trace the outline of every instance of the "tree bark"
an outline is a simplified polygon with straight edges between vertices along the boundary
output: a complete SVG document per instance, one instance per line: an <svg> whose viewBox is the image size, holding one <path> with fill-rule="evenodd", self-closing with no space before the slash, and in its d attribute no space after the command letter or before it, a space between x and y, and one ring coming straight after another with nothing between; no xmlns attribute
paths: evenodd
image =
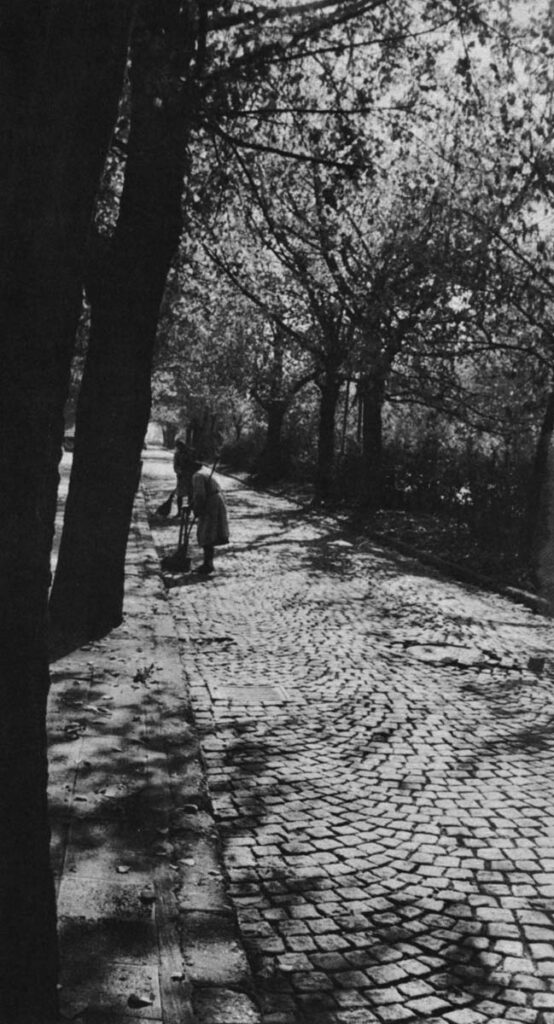
<svg viewBox="0 0 554 1024"><path fill-rule="evenodd" d="M171 449L175 446L175 442L178 430L178 425L174 423L162 423L163 443L165 448Z"/></svg>
<svg viewBox="0 0 554 1024"><path fill-rule="evenodd" d="M267 429L266 444L265 448L267 463L270 470L274 475L280 475L283 470L282 432L284 420L287 409L287 402L284 400L272 402L267 409Z"/></svg>
<svg viewBox="0 0 554 1024"><path fill-rule="evenodd" d="M49 832L47 798L46 712L48 687L47 605L58 474L71 353L81 305L82 259L94 196L115 119L125 62L132 3L106 1L41 3L36 0L18 0L4 5L2 27L2 78L0 196L0 230L4 244L0 274L0 331L3 342L3 362L0 380L0 529L1 533L0 576L0 1020L15 1024L45 1024L58 1019L57 988L58 963L54 890L49 863Z"/></svg>
<svg viewBox="0 0 554 1024"><path fill-rule="evenodd" d="M260 477L268 481L276 480L282 475L284 468L284 461L282 447L282 431L284 419L288 406L288 401L284 400L269 400L263 404L267 419L267 425L265 445L259 459Z"/></svg>
<svg viewBox="0 0 554 1024"><path fill-rule="evenodd" d="M359 483L359 498L362 504L376 509L381 504L383 487L383 456L382 413L385 391L383 378L377 374L362 378L359 385L358 397L362 410L362 470Z"/></svg>
<svg viewBox="0 0 554 1024"><path fill-rule="evenodd" d="M340 389L340 378L336 370L332 369L327 371L319 386L321 394L319 415L318 436L318 452L315 487L315 495L316 501L327 501L332 496L334 480L335 456L335 428L336 412Z"/></svg>
<svg viewBox="0 0 554 1024"><path fill-rule="evenodd" d="M350 387L351 381L347 378L345 387L344 402L342 421L342 428L340 450L341 459L344 457L346 449L346 440L349 414L350 412Z"/></svg>
<svg viewBox="0 0 554 1024"><path fill-rule="evenodd" d="M170 265L180 237L186 125L182 94L183 48L186 42L186 27L178 20L179 0L167 5L143 3L132 41L131 123L125 179L116 229L100 267L95 266L86 287L91 306L91 333L77 410L74 458L57 569L50 602L51 627L58 647L103 635L122 621L124 588L124 562L133 503L140 476L141 454L151 406L150 374L159 310Z"/></svg>
<svg viewBox="0 0 554 1024"><path fill-rule="evenodd" d="M550 481L552 439L554 432L554 390L549 395L536 448L529 487L526 517L522 533L522 553L536 579L540 578L541 570L540 566L541 554L547 545L550 531L549 518L549 492L552 485Z"/></svg>

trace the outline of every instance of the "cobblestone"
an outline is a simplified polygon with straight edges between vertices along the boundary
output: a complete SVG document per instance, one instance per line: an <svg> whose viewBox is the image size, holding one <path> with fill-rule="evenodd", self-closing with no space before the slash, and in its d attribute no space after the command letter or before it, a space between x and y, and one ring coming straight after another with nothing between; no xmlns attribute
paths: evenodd
<svg viewBox="0 0 554 1024"><path fill-rule="evenodd" d="M255 978L264 1024L328 1024L398 1020L474 1024L510 1019L552 1024L554 984L554 704L553 623L499 597L447 580L413 560L348 536L337 519L309 514L285 499L258 494L227 478L224 482L232 526L232 543L217 555L215 577L198 583L194 575L169 581L171 606L182 643L182 660L190 683L213 808L246 949ZM167 476L149 481L153 506L172 479L167 459ZM259 911L274 933L247 928L245 914ZM154 535L160 551L176 530L160 524ZM527 667L534 656L547 659L541 677ZM270 947L276 937L287 950Z"/></svg>

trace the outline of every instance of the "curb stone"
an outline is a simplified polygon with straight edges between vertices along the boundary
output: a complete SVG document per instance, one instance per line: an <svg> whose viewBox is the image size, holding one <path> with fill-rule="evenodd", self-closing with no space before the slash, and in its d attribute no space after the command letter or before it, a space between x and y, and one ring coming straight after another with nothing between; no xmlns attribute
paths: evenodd
<svg viewBox="0 0 554 1024"><path fill-rule="evenodd" d="M227 882L219 849L219 840L207 784L201 749L194 724L189 696L187 691L187 706L188 728L194 736L195 755L185 774L179 773L179 796L186 801L182 808L198 806L198 813L192 816L199 825L181 821L180 838L185 839L186 857L181 856L183 847L180 841L178 850L180 865L177 893L181 947L187 980L190 986L194 1024L260 1024L261 1017L253 998L254 982L241 940L237 919L227 894ZM164 586L167 617L171 617L172 633L176 639L177 633L159 561L148 522L145 496L141 489L136 502L137 514L140 518L143 545L148 545L150 558L155 558L157 576ZM193 775L193 787L186 785Z"/></svg>

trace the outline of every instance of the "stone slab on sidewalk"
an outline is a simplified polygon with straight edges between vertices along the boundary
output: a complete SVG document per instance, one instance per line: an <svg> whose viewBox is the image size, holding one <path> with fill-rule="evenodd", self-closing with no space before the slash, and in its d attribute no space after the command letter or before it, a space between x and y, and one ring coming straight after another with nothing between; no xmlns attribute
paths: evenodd
<svg viewBox="0 0 554 1024"><path fill-rule="evenodd" d="M136 502L128 549L124 624L104 639L76 650L53 664L49 714L52 859L56 879L62 964L60 997L64 1018L83 1024L121 1024L132 1019L173 1024L255 1024L260 1019L253 1000L248 963L239 942L218 853L218 838L211 813L174 622L166 598L141 495Z"/></svg>

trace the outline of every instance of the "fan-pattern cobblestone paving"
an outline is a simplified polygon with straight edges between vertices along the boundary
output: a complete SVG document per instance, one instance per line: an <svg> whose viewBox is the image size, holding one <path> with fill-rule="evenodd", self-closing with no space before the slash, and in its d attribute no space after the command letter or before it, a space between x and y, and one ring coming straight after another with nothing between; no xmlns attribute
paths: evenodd
<svg viewBox="0 0 554 1024"><path fill-rule="evenodd" d="M412 561L346 535L332 518L311 516L290 501L253 492L235 481L225 480L233 542L217 554L215 577L201 582L193 575L167 580L204 755L208 783L233 902L259 991L263 1024L354 1024L419 1020L466 1024L502 1021L554 1024L554 704L553 625L546 619L493 594L455 583ZM164 473L145 478L152 509L172 480L168 461ZM154 529L159 550L171 544L176 525Z"/></svg>

